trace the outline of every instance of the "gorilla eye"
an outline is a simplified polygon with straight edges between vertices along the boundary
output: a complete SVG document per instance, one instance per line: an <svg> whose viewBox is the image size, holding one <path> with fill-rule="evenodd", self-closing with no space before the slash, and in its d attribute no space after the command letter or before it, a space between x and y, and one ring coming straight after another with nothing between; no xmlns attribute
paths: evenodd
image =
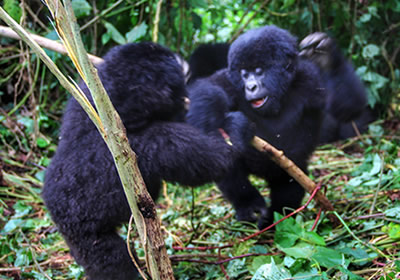
<svg viewBox="0 0 400 280"><path fill-rule="evenodd" d="M257 75L261 75L263 72L262 68L259 68L259 67L255 69L255 74Z"/></svg>
<svg viewBox="0 0 400 280"><path fill-rule="evenodd" d="M247 79L249 75L247 71L245 69L241 69L240 72L241 76L243 79Z"/></svg>

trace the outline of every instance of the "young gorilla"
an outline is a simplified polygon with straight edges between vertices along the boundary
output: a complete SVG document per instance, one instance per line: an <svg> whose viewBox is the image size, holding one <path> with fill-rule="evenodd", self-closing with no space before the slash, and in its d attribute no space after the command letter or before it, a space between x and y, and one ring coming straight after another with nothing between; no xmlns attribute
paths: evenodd
<svg viewBox="0 0 400 280"><path fill-rule="evenodd" d="M268 26L251 30L240 36L230 47L228 58L228 68L217 72L209 78L197 80L189 89L191 104L187 117L189 123L208 131L208 127L214 127L213 122L218 118L212 115L223 110L216 105L210 106L213 97L224 95L228 98L229 111L241 111L256 124L256 135L266 140L277 148L281 150L305 172L307 172L307 160L319 141L319 135L323 113L329 112L339 119L347 119L364 107L365 97L363 93L354 93L347 90L346 83L352 83L354 75L347 67L344 59L332 64L332 81L337 78L338 84L327 87L321 83L320 73L315 64L298 56L296 39L287 31L273 26ZM269 159L268 155L259 152L249 146L246 155L236 162L230 173L217 183L226 198L232 202L239 220L254 221L258 220L258 224L261 229L273 222L273 211L282 212L285 207L298 208L304 195L304 189L283 170ZM271 205L268 210L263 196L250 184L248 174L254 174L267 179L271 190ZM337 58L336 49L331 49L327 55ZM338 89L339 85L342 89L332 94L328 92L332 89ZM347 102L349 94L353 96L351 101ZM340 77L348 74L353 76L348 77Z"/></svg>
<svg viewBox="0 0 400 280"><path fill-rule="evenodd" d="M221 114L215 128L223 126L230 135L234 145L229 146L218 132L206 134L186 123L173 122L174 118L183 110L186 91L182 72L174 56L169 50L152 43L140 43L114 47L104 58L105 62L99 66L98 73L115 107L122 118L130 144L137 155L139 167L149 192L156 200L161 186L161 180L175 181L185 185L199 185L211 181L221 179L237 157L242 153L252 136L251 125L241 113L230 114L225 117ZM130 259L125 243L117 233L117 228L123 223L127 222L130 216L130 210L110 153L94 125L75 100L71 99L67 106L63 121L58 149L47 171L43 195L45 203L54 221L67 242L76 261L84 267L90 280L114 279L123 280L137 278L137 273ZM88 88L82 84L81 87L90 99Z"/></svg>
<svg viewBox="0 0 400 280"><path fill-rule="evenodd" d="M316 32L303 39L300 44L301 51L299 55L308 58L319 67L321 77L327 90L327 103L326 114L324 112L319 143L324 144L355 136L356 134L351 122L354 121L359 131L363 132L367 131L369 123L376 119L376 115L370 108L366 107L366 93L365 88L355 73L353 68L343 55L337 46L334 40L324 33Z"/></svg>
<svg viewBox="0 0 400 280"><path fill-rule="evenodd" d="M350 93L354 90L354 96L366 96L364 87L357 76L356 76L352 67L345 59L333 40L323 33L315 33L306 37L299 45L303 50L300 54L305 58L309 57L313 63L317 65L320 72L323 85L329 87L341 87L341 83L351 88L345 90ZM369 123L375 120L377 116L369 107L363 107L360 113L360 104L351 104L351 102L358 102L357 98L349 100L341 101L348 104L352 116L348 119L337 119L334 115L330 113L330 109L324 110L321 130L319 144L331 143L340 140L356 136L356 132L351 121L354 121L358 130L362 133L367 131ZM189 83L192 83L198 79L210 76L217 71L226 67L229 48L229 44L220 43L218 44L202 44L193 52L189 60L191 75ZM316 56L331 60L337 65L329 68L319 64L324 61L316 58ZM331 88L327 94L335 94L337 88ZM339 75L334 71L344 71Z"/></svg>

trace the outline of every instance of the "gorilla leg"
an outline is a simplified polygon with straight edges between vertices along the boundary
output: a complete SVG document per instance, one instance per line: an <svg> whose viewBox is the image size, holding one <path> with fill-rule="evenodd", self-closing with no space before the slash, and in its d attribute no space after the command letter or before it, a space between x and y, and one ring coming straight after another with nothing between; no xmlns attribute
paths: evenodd
<svg viewBox="0 0 400 280"><path fill-rule="evenodd" d="M271 186L271 192L270 196L271 200L271 206L269 212L268 221L273 223L273 212L278 212L283 214L284 208L288 208L297 209L300 205L305 193L304 188L292 178L288 176L286 176L276 180L269 181Z"/></svg>
<svg viewBox="0 0 400 280"><path fill-rule="evenodd" d="M244 171L244 169L238 161L233 169L231 169L222 181L218 182L218 186L224 195L233 205L236 211L237 220L255 222L257 219L257 214L261 215L260 222L267 214L267 207L264 199L258 191L251 184L248 179L248 173Z"/></svg>
<svg viewBox="0 0 400 280"><path fill-rule="evenodd" d="M127 280L137 279L137 271L129 256L126 244L120 236L114 231L107 231L103 232L85 232L83 235L81 231L79 235L70 232L64 235L71 250L72 255L76 259L77 263L83 266L90 280L108 280L112 279Z"/></svg>

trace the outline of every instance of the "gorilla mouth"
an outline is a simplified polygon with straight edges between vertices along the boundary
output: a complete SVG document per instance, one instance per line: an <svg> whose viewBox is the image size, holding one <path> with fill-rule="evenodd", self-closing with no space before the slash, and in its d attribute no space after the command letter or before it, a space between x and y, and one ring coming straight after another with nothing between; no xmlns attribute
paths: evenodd
<svg viewBox="0 0 400 280"><path fill-rule="evenodd" d="M267 101L268 100L268 96L265 96L267 97L257 99L251 100L251 104L253 107L254 108L259 108L263 106Z"/></svg>

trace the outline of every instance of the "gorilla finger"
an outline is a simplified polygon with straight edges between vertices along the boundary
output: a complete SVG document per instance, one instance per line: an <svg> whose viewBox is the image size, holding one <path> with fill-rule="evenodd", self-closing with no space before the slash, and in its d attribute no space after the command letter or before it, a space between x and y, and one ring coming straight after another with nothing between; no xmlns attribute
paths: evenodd
<svg viewBox="0 0 400 280"><path fill-rule="evenodd" d="M308 48L312 46L317 44L325 38L328 37L326 33L318 32L311 34L304 38L300 43L300 49Z"/></svg>

